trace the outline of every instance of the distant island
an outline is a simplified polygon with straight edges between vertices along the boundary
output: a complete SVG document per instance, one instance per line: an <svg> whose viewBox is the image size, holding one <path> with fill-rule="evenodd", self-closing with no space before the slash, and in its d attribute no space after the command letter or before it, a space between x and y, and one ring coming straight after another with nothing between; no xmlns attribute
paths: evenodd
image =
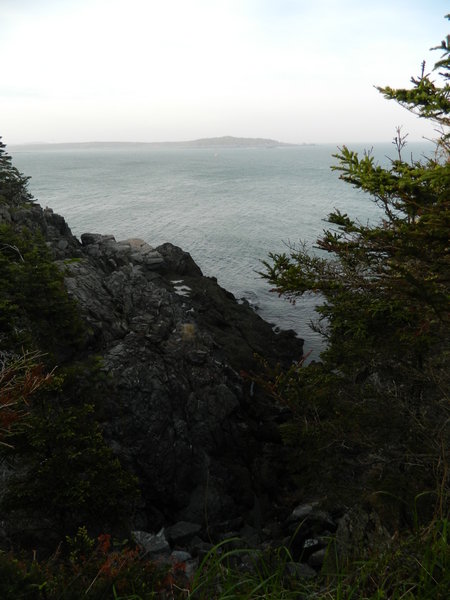
<svg viewBox="0 0 450 600"><path fill-rule="evenodd" d="M68 143L39 143L10 145L9 148L16 150L53 150L58 149L62 150L79 149L104 149L137 148L159 148L163 149L168 148L212 148L216 149L221 148L268 148L291 147L315 145L313 144L298 144L286 143L271 139L263 138L248 138L228 136L219 137L205 138L187 141L163 142L90 142Z"/></svg>

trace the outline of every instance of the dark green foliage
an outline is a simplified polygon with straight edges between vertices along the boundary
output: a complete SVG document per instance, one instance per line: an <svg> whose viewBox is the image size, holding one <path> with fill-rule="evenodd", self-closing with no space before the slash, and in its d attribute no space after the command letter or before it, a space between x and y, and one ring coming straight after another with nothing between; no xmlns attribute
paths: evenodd
<svg viewBox="0 0 450 600"><path fill-rule="evenodd" d="M275 287L278 293L294 298L307 291L320 292L325 298L324 304L318 309L329 344L325 358L341 369L353 370L372 361L386 363L386 354L398 361L419 366L432 348L448 336L449 295L448 291L450 264L448 249L448 233L450 225L450 153L445 133L439 138L436 155L431 158L406 162L402 156L405 140L399 129L395 140L398 156L387 169L377 165L369 152L362 157L344 146L335 156L339 164L333 168L340 172L340 178L371 195L382 211L382 218L378 224L364 225L337 211L329 215L328 222L331 226L317 241L317 247L331 258L309 254L303 247L293 249L290 255L271 255L272 262L264 275ZM415 109L420 116L431 119L442 126L448 125L449 87L447 80L441 88L422 72L421 78L413 79L414 89L407 90L380 89L386 96ZM445 47L444 59L437 64L446 79L450 66L449 49Z"/></svg>
<svg viewBox="0 0 450 600"><path fill-rule="evenodd" d="M136 479L125 471L104 440L96 416L99 410L94 407L94 401L101 409L101 393L108 393L108 386L95 361L87 361L57 370L46 389L33 397L30 411L6 440L10 446L4 448L3 455L20 461L21 468L8 482L6 493L0 507L11 515L48 518L60 535L71 532L83 524L90 526L94 530L119 530L126 525L132 515L138 495Z"/></svg>
<svg viewBox="0 0 450 600"><path fill-rule="evenodd" d="M2 141L0 136L0 205L6 202L11 205L19 205L32 200L31 194L27 190L27 183L29 179L20 173L17 168L13 167L11 157L7 154L5 145Z"/></svg>
<svg viewBox="0 0 450 600"><path fill-rule="evenodd" d="M329 340L328 358L340 367L349 367L349 358L361 365L380 353L380 349L395 354L395 359L410 360L418 363L435 341L442 338L443 330L448 331L448 280L450 267L447 246L450 223L450 163L440 164L431 159L424 164L393 161L390 171L375 165L372 156L366 155L361 159L353 152L344 147L336 157L342 162L336 169L342 172L341 178L372 194L384 210L383 218L378 225L364 225L337 211L328 216L328 222L335 227L325 231L317 243L318 248L331 255L331 260L309 254L304 248L294 249L290 255L274 255L265 275L281 294L294 298L308 291L321 292L326 302L317 310L326 325L325 332Z"/></svg>
<svg viewBox="0 0 450 600"><path fill-rule="evenodd" d="M327 349L321 354L322 364L292 368L288 373L269 376L267 383L279 400L292 408L293 420L284 426L285 439L292 453L291 464L296 483L313 494L318 492L349 502L364 498L376 503L374 492L386 491L384 498L395 498L399 514L421 491L435 489L435 500L428 503L428 511L446 515L448 508L449 389L450 261L448 247L450 224L450 151L448 134L442 130L433 157L406 161L403 156L406 139L399 127L394 142L398 155L387 168L377 165L369 152L361 156L344 146L335 156L341 179L369 194L381 210L379 223L363 224L336 210L327 219L329 226L316 242L318 253L301 246L292 248L290 253L271 255L263 275L279 293L294 301L305 292L320 293L319 321L315 326L327 339ZM445 53L434 69L443 80L441 87L423 69L420 78L412 78L412 90L379 89L383 94L444 128L449 125L450 89L448 82L450 66L450 50L445 44L441 49ZM390 521L395 528L403 521L400 514Z"/></svg>
<svg viewBox="0 0 450 600"><path fill-rule="evenodd" d="M83 327L75 302L68 297L64 284L63 275L54 263L42 237L25 229L17 232L10 224L1 224L0 229L0 339L3 345L18 349L22 347L37 348L44 352L68 355L81 345L83 338Z"/></svg>
<svg viewBox="0 0 450 600"><path fill-rule="evenodd" d="M109 386L95 359L87 360L83 358L85 329L76 304L66 293L63 274L53 261L44 238L39 232L19 225L8 217L16 210L28 209L31 198L26 189L27 179L14 168L0 141L0 199L7 217L0 227L0 356L12 358L32 352L37 353L50 370L57 362L58 366L38 395L36 384L31 390L18 381L14 388L5 376L0 381L0 397L2 401L3 431L2 459L7 458L16 470L6 484L6 489L2 496L2 510L9 523L23 523L30 519L36 524L34 534L15 534L16 541L25 545L29 542L43 544L44 528L48 527L57 537L73 531L81 524L118 530L129 521L137 494L136 479L126 472L105 442L97 418L100 413L102 396L109 393ZM20 415L6 413L3 405L7 402L9 412L13 400L21 409ZM30 212L29 223L32 228L34 213ZM11 418L15 418L14 427L9 427Z"/></svg>
<svg viewBox="0 0 450 600"><path fill-rule="evenodd" d="M149 560L141 550L127 543L114 543L109 534L100 534L97 539L90 537L85 527L80 527L74 536L67 536L65 542L51 558L45 561L30 557L25 554L19 557L6 553L0 552L0 597L4 600L78 600L82 598L93 600L119 599L140 600L161 597L175 597L164 595L170 593L169 582L175 581L175 576L169 575L169 567Z"/></svg>
<svg viewBox="0 0 450 600"><path fill-rule="evenodd" d="M21 356L3 360L0 366L0 445L9 445L3 440L11 434L29 412L31 399L38 390L50 384L53 375L47 372L40 361L43 357L38 353L29 353Z"/></svg>
<svg viewBox="0 0 450 600"><path fill-rule="evenodd" d="M0 552L0 596L6 600L38 600L45 597L41 593L42 580L38 569L28 561L23 561L13 555Z"/></svg>
<svg viewBox="0 0 450 600"><path fill-rule="evenodd" d="M332 370L325 362L305 366L293 365L287 372L266 370L265 376L257 378L257 383L264 387L278 403L289 407L291 416L280 428L287 452L287 464L292 480L292 487L299 498L321 498L329 510L352 505L356 502L368 503L381 513L385 526L395 528L413 523L414 497L425 489L433 492L417 504L416 511L422 521L428 521L437 510L441 514L441 502L446 503L447 472L445 458L448 429L447 421L449 410L445 397L436 399L436 390L431 388L429 398L421 390L431 384L427 373L401 384L399 372L387 374L385 385L374 375L351 382L345 374ZM436 363L436 380L440 371L440 384L448 387L448 379Z"/></svg>
<svg viewBox="0 0 450 600"><path fill-rule="evenodd" d="M413 532L393 541L388 547L376 553L365 561L346 561L342 564L338 564L334 576L329 577L330 594L326 598L365 598L372 600L378 600L384 598L392 600L446 600L450 589L450 566L449 521L445 519L435 521L426 529L417 529Z"/></svg>
<svg viewBox="0 0 450 600"><path fill-rule="evenodd" d="M84 335L83 328L75 302L69 298L65 289L63 275L53 261L42 235L36 231L32 232L25 226L20 227L12 221L0 219L0 342L2 346L19 352L24 347L54 354L56 359L67 358L81 345ZM15 168L0 138L0 202L10 214L31 204L32 198L27 189L27 179Z"/></svg>
<svg viewBox="0 0 450 600"><path fill-rule="evenodd" d="M84 523L93 528L115 526L127 516L131 516L133 507L132 499L136 494L136 481L125 472L104 441L98 425L93 418L93 406L85 405L78 408L71 407L64 410L51 406L45 406L35 409L24 425L22 439L17 436L15 443L15 453L25 458L26 469L18 474L9 482L8 491L2 505L8 512L22 510L32 514L38 513L57 522L61 532L68 532Z"/></svg>
<svg viewBox="0 0 450 600"><path fill-rule="evenodd" d="M91 538L83 526L73 537L68 537L64 552L59 552L46 561L24 556L19 558L0 552L0 597L4 600L76 600L83 598L94 600L149 600L154 598L178 600L300 600L386 599L395 600L447 600L450 583L450 568L449 524L447 520L437 520L428 530L417 531L392 541L390 545L363 562L351 560L335 560L333 544L328 548L328 557L334 566L312 580L294 574L296 566L287 548L270 549L257 553L246 548L235 548L236 538L218 544L203 559L191 580L186 577L183 563L170 566L151 561L136 548L126 544L114 544L108 535L100 535L97 540ZM237 566L242 559L247 564L244 570Z"/></svg>

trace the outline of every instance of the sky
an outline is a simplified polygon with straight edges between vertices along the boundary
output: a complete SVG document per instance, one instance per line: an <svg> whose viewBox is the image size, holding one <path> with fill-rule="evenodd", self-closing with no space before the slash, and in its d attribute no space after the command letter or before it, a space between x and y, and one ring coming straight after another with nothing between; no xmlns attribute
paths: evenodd
<svg viewBox="0 0 450 600"><path fill-rule="evenodd" d="M444 17L450 10L448 0L231 0L0 0L0 135L6 143L110 141L177 141L219 136L264 137L292 143L335 143L391 141L399 124L411 141L434 136L431 125L381 96L374 86L408 87L411 76L419 74L422 60L431 68L440 55L429 51L450 33L450 23Z"/></svg>

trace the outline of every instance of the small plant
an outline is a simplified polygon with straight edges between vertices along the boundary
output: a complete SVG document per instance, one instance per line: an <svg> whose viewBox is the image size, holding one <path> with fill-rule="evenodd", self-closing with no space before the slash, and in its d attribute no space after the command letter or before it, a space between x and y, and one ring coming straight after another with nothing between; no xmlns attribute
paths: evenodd
<svg viewBox="0 0 450 600"><path fill-rule="evenodd" d="M69 297L65 288L63 274L53 261L42 236L25 228L17 231L11 224L0 224L0 338L2 345L14 349L18 354L23 347L47 353L47 361L53 357L70 356L80 347L84 338L84 329L75 301Z"/></svg>
<svg viewBox="0 0 450 600"><path fill-rule="evenodd" d="M24 467L8 481L8 487L1 506L12 515L19 511L30 516L36 515L52 519L62 534L72 531L83 523L96 527L114 527L125 521L133 510L133 503L137 496L136 480L122 468L118 460L104 441L99 426L93 418L94 410L92 405L63 408L45 403L41 406L36 406L19 433L12 440L15 455L21 457Z"/></svg>
<svg viewBox="0 0 450 600"><path fill-rule="evenodd" d="M7 445L6 439L12 434L19 421L27 416L29 412L31 398L40 389L49 384L52 378L52 373L47 373L41 361L42 355L38 352L32 352L8 359L4 358L0 364L0 444Z"/></svg>
<svg viewBox="0 0 450 600"><path fill-rule="evenodd" d="M90 537L85 526L80 526L74 536L66 536L66 542L69 554L69 559L72 564L75 565L81 564L91 557L96 545L95 539ZM103 550L103 543L100 548Z"/></svg>

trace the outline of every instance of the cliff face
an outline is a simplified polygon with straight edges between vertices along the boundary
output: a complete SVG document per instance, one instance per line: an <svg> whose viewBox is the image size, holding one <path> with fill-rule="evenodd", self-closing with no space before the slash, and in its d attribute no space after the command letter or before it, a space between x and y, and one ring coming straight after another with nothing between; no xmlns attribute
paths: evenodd
<svg viewBox="0 0 450 600"><path fill-rule="evenodd" d="M134 520L135 528L154 530L163 524L183 520L203 524L223 521L237 515L247 515L250 520L280 492L283 464L276 424L282 417L282 410L268 401L263 392L240 374L241 370L250 371L259 369L255 354L261 355L270 363L288 364L302 356L302 342L292 333L274 334L271 327L245 304L240 304L213 279L204 277L190 255L168 243L154 249L140 239L117 241L111 236L85 233L79 242L71 233L63 218L34 204L13 207L3 204L0 211L0 221L42 233L64 275L68 292L77 302L88 331L80 353L84 356L99 356L108 383L103 398L102 426L105 437L124 465L138 476L143 500Z"/></svg>

